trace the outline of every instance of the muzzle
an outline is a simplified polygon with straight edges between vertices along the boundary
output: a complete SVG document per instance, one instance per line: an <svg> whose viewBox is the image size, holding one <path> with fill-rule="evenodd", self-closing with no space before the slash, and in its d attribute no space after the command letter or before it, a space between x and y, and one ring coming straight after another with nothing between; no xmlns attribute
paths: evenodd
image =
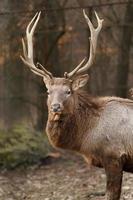
<svg viewBox="0 0 133 200"><path fill-rule="evenodd" d="M51 107L51 111L56 113L61 112L61 105L59 104L52 104Z"/></svg>

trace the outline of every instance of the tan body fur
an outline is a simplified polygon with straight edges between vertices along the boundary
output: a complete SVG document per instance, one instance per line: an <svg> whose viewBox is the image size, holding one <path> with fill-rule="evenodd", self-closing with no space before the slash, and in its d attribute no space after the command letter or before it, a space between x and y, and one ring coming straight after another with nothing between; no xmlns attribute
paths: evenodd
<svg viewBox="0 0 133 200"><path fill-rule="evenodd" d="M107 178L107 191L106 198L110 200L118 200L120 196L122 176L122 171L124 170L129 172L133 172L133 101L128 99L124 99L115 97L111 97L91 98L89 95L82 91L73 93L72 107L71 113L67 113L60 115L59 120L51 121L51 114L49 113L46 130L48 137L50 141L53 146L76 151L80 153L93 165L99 167L104 167L106 172ZM112 179L116 176L115 180Z"/></svg>

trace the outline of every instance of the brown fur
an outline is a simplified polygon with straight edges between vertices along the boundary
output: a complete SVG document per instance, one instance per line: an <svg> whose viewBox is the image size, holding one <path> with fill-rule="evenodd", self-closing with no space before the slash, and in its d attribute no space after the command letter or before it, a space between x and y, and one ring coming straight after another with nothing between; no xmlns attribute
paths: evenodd
<svg viewBox="0 0 133 200"><path fill-rule="evenodd" d="M53 121L53 119L52 115L54 114L49 113L46 131L51 142L55 147L60 147L62 148L74 150L79 152L81 151L80 146L81 148L82 139L86 130L91 129L92 129L94 124L95 124L97 119L100 115L101 111L107 103L114 101L117 101L123 103L132 104L133 106L133 101L128 99L123 99L115 97L104 97L96 98L89 96L86 92L81 90L82 91L78 91L74 92L72 101L75 102L69 106L71 107L69 109L67 106L65 113L61 115L58 121ZM66 112L69 111L71 112Z"/></svg>
<svg viewBox="0 0 133 200"><path fill-rule="evenodd" d="M82 154L88 163L98 167L104 167L106 172L107 180L107 185L106 200L119 200L120 198L122 178L122 171L124 170L132 172L133 163L131 159L127 160L125 152L121 156L117 156L117 149L115 150L112 145L109 150L110 153L106 152L104 153L101 146L99 146L98 140L94 141L94 145L90 140L92 136L89 136L89 132L91 132L95 126L96 127L101 115L103 110L105 109L107 104L114 103L120 103L121 105L128 106L133 108L133 101L128 99L124 99L116 97L107 97L93 98L83 91L78 90L73 92L73 93L69 99L65 104L64 109L57 121L53 121L53 114L49 111L49 113L46 130L48 137L50 141L53 146L76 151ZM95 151L88 151L88 146L94 147ZM48 102L48 106L50 111L50 102Z"/></svg>
<svg viewBox="0 0 133 200"><path fill-rule="evenodd" d="M53 114L49 114L46 131L47 131L49 138L53 146L74 150L80 152L81 143L84 132L89 128L87 127L92 126L92 124L93 118L97 118L100 114L100 110L103 106L105 102L102 99L98 101L98 100L89 96L86 92L82 91L78 91L73 94L73 99L74 103L73 104L73 108L71 109L71 113L66 113L61 115L59 121L53 121L51 120L52 116L51 115ZM69 108L66 109L69 110Z"/></svg>

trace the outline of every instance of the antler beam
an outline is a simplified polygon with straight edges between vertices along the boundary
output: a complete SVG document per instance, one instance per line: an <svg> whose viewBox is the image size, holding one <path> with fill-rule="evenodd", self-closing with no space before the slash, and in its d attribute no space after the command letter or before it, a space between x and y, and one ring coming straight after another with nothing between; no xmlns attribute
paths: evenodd
<svg viewBox="0 0 133 200"><path fill-rule="evenodd" d="M38 75L43 77L47 77L48 79L48 77L52 78L53 77L51 73L44 68L41 64L37 63L36 65L34 64L33 55L33 37L35 30L36 27L40 18L41 12L37 12L28 25L26 29L27 49L26 46L25 42L23 38L22 39L23 50L24 56L20 56L23 62L29 67L32 72ZM40 70L38 67L38 66L42 68Z"/></svg>
<svg viewBox="0 0 133 200"><path fill-rule="evenodd" d="M70 78L75 75L77 75L86 71L90 68L94 61L95 56L96 52L97 42L98 36L101 30L102 26L103 19L99 19L99 18L96 12L95 13L97 19L98 25L96 29L95 29L87 15L86 16L85 10L83 10L83 14L89 27L91 36L90 35L89 41L90 39L90 52L89 59L85 65L83 67L83 64L85 60L84 58L81 63L71 72L69 73L65 73L65 77L66 75L69 79Z"/></svg>

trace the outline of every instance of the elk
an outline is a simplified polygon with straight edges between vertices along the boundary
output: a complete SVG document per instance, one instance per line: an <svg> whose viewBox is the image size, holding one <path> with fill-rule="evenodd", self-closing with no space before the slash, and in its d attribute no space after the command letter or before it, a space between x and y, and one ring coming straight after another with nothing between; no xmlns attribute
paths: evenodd
<svg viewBox="0 0 133 200"><path fill-rule="evenodd" d="M50 143L55 147L72 150L80 153L90 163L95 166L104 168L106 175L106 200L118 200L120 199L123 171L133 172L133 101L129 99L125 99L117 97L93 97L81 89L87 82L90 76L86 72L93 64L96 52L97 40L102 27L103 20L99 18L95 11L95 15L98 23L97 28L94 27L83 9L83 14L90 30L90 51L88 60L83 59L81 63L71 72L65 72L63 78L55 77L39 63L34 64L33 55L33 38L34 32L40 17L41 12L36 13L36 14L27 26L26 32L27 46L23 38L22 40L24 56L20 56L25 65L27 65L32 72L42 77L48 91L48 97L47 101L48 109L48 118L46 128L46 132L48 136Z"/></svg>

